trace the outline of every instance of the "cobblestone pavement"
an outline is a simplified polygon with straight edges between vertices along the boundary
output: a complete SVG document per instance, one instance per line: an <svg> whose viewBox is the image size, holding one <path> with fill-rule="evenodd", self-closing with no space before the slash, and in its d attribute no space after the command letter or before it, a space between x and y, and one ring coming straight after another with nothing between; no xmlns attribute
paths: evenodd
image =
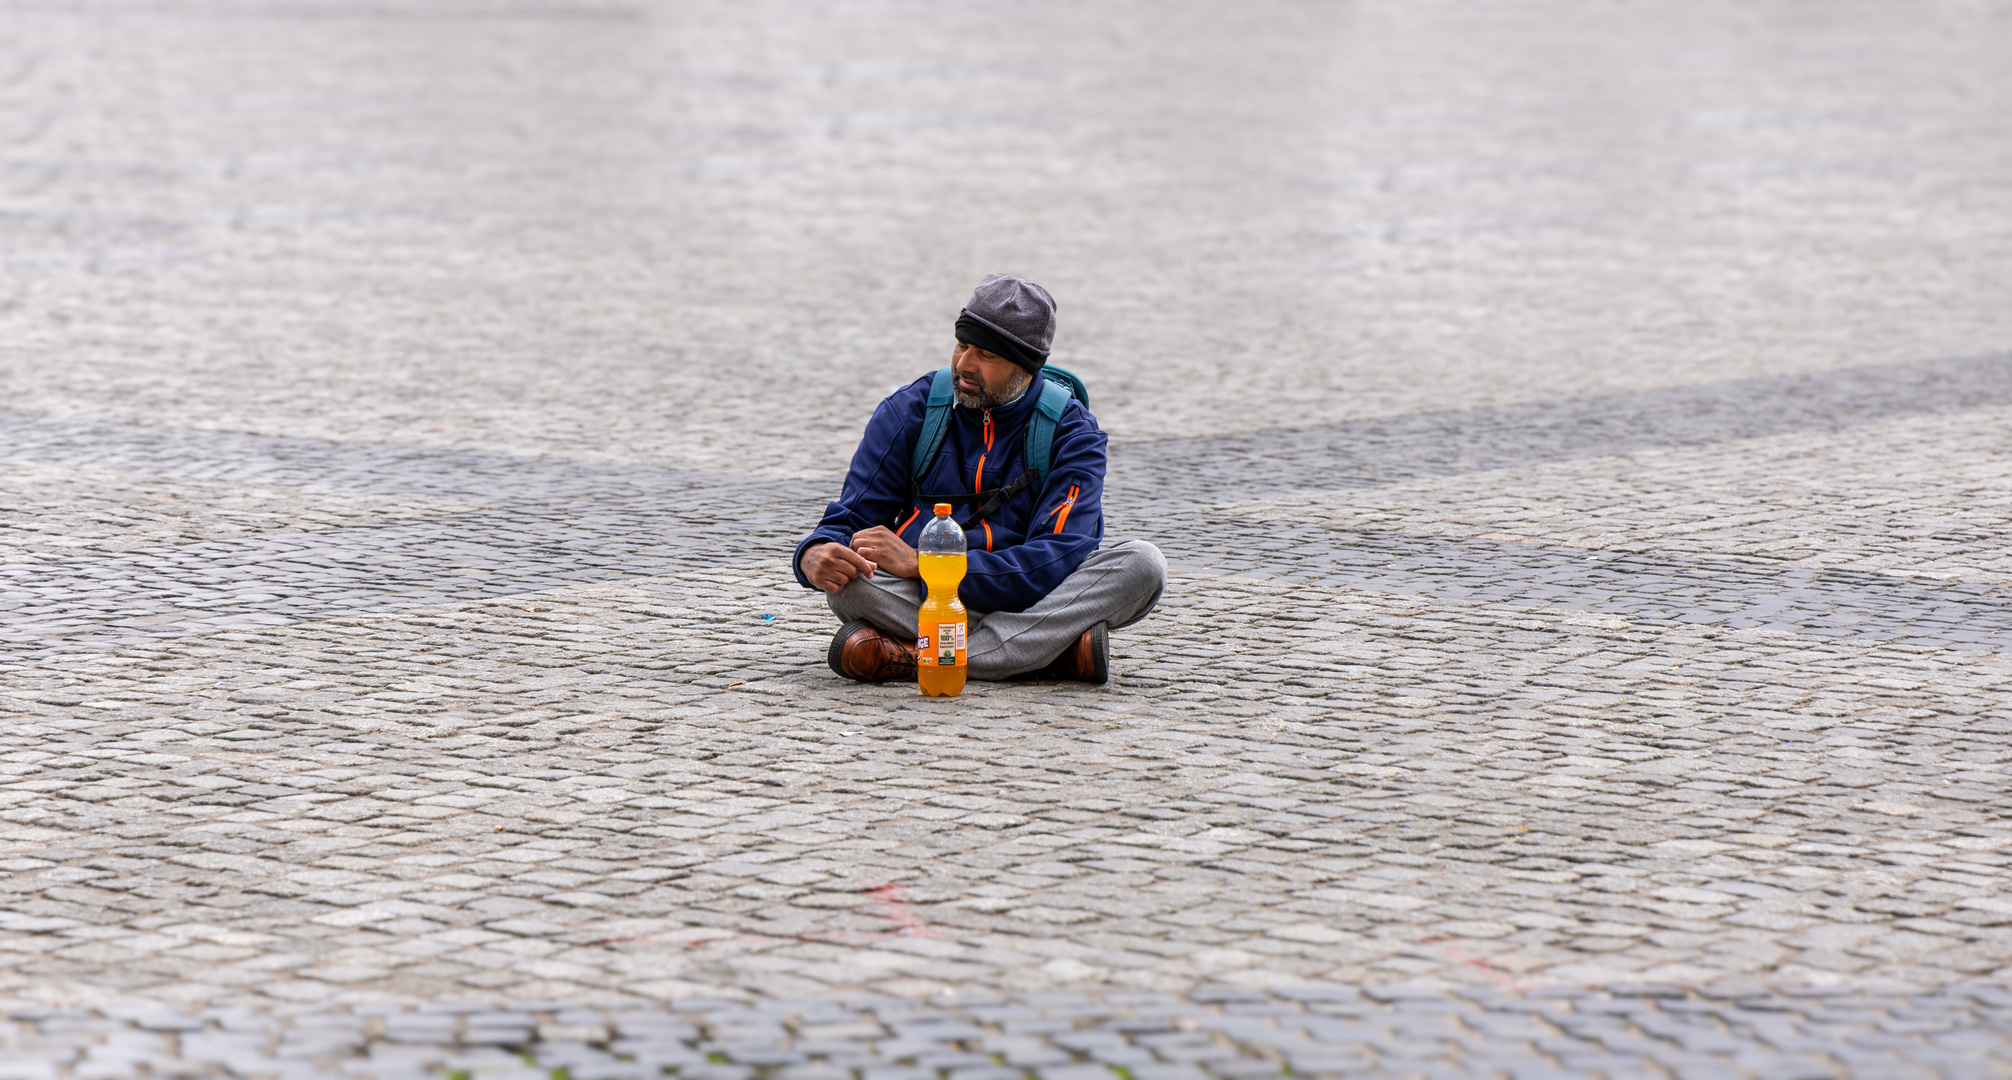
<svg viewBox="0 0 2012 1080"><path fill-rule="evenodd" d="M58 1061L80 1076L204 1075L213 1069L244 1076L327 1077L320 1064L343 1060L346 1074L394 1078L436 1076L634 1080L673 1073L705 1080L848 1080L852 1078L1018 1080L1031 1074L1058 1080L1206 1080L1211 1076L1249 1080L1291 1075L1557 1076L1561 1075L1830 1077L1842 1066L1859 1075L1999 1077L2012 1057L2012 994L1998 987L1925 997L1849 993L1692 995L1671 986L1517 995L1470 987L1454 993L1310 985L1275 994L1211 987L1184 997L1147 993L979 997L950 1006L881 996L855 1000L673 1001L668 1006L583 1008L577 1004L528 1001L510 1009L467 1005L414 1010L390 1005L304 1011L285 1016L227 1007L192 1013L149 1004L98 1012L45 1008L19 1011L0 1045L31 1062L9 1076L54 1077Z"/></svg>
<svg viewBox="0 0 2012 1080"><path fill-rule="evenodd" d="M620 3L0 3L0 1005L0 1077L678 1075L696 1080L1238 1080L1275 1076L2012 1076L2012 561L2012 304L2011 8L2002 5ZM1113 442L1111 530L1161 543L1174 571L1163 608L1117 639L1110 687L1016 680L945 701L838 681L821 663L832 620L782 561L828 496L872 402L942 356L947 311L989 269L1029 273L1063 299L1059 360L1086 375Z"/></svg>

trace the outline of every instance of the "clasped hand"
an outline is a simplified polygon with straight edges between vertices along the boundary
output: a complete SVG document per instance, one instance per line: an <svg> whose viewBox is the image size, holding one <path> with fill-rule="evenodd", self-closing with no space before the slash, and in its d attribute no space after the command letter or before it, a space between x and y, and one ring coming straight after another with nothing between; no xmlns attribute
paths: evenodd
<svg viewBox="0 0 2012 1080"><path fill-rule="evenodd" d="M833 543L822 543L810 547L802 557L801 566L805 576L815 587L830 593L838 593L855 578L863 575L871 578L877 569L898 578L915 578L918 574L916 551L886 527L874 527L855 533L850 546Z"/></svg>

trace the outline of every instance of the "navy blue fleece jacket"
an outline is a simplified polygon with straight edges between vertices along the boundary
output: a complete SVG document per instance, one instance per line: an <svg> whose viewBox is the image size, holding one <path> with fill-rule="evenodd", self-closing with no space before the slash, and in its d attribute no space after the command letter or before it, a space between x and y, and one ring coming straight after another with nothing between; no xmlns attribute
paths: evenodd
<svg viewBox="0 0 2012 1080"><path fill-rule="evenodd" d="M1026 423L1038 398L1039 380L1016 401L989 411L956 406L942 448L921 484L923 500L918 503L911 488L910 463L922 424L932 376L924 376L886 398L877 408L854 455L838 501L830 503L820 524L797 548L792 562L799 582L811 588L800 567L804 550L820 542L849 543L855 533L875 526L887 526L913 547L932 513L927 496L995 489L1008 484L1026 470L1023 451ZM1023 611L1048 594L1097 548L1102 538L1101 492L1106 468L1106 437L1082 403L1071 400L1057 425L1046 484L1020 493L981 523L971 523L976 504L959 505L953 517L965 526L969 550L968 573L958 592L968 608L976 612Z"/></svg>

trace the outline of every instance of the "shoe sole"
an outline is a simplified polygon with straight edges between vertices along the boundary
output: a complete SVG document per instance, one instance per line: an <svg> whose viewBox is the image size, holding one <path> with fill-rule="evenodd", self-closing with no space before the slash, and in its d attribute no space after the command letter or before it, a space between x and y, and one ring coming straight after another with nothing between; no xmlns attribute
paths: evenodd
<svg viewBox="0 0 2012 1080"><path fill-rule="evenodd" d="M844 623L837 632L828 649L827 661L830 669L842 677L856 681L864 681L846 671L841 665L843 646L856 631L872 626L869 621L862 619L854 619Z"/></svg>
<svg viewBox="0 0 2012 1080"><path fill-rule="evenodd" d="M1108 624L1101 622L1091 628L1091 646L1093 657L1093 668L1090 679L1083 680L1092 685L1105 685L1109 677Z"/></svg>

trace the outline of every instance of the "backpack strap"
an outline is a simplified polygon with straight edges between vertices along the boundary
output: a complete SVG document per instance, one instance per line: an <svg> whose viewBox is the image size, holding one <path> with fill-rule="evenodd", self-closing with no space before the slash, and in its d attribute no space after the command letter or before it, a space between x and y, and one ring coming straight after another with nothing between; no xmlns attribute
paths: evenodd
<svg viewBox="0 0 2012 1080"><path fill-rule="evenodd" d="M1066 369L1051 363L1043 366L1041 373L1042 377L1050 381L1062 383L1078 401L1087 408L1090 404L1086 385L1081 378Z"/></svg>
<svg viewBox="0 0 2012 1080"><path fill-rule="evenodd" d="M1050 468L1054 435L1063 413L1073 396L1070 388L1058 382L1043 378L1041 395L1027 422L1025 457L1028 467L1036 472L1036 487L1044 486Z"/></svg>
<svg viewBox="0 0 2012 1080"><path fill-rule="evenodd" d="M937 456L945 439L954 404L954 378L951 370L947 365L933 374L923 422L911 459L911 484L918 492L920 483Z"/></svg>

